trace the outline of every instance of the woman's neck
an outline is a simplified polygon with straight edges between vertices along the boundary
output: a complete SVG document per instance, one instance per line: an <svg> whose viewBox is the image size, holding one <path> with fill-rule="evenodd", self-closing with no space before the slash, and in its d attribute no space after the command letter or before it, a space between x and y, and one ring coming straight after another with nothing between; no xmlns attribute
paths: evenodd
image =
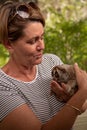
<svg viewBox="0 0 87 130"><path fill-rule="evenodd" d="M34 80L34 79L36 76L36 71L37 73L36 69L36 65L31 65L33 66L29 65L31 66L20 65L16 64L16 63L11 61L10 59L7 64L3 67L2 68L3 71L8 75L19 80L25 81L26 82Z"/></svg>

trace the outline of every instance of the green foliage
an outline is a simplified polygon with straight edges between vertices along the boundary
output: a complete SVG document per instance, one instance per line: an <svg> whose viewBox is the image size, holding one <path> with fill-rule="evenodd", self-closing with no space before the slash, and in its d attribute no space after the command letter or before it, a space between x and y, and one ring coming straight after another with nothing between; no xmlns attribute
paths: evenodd
<svg viewBox="0 0 87 130"><path fill-rule="evenodd" d="M1 45L3 44L0 44L0 66L3 66L7 61L9 57L9 55L5 48Z"/></svg>
<svg viewBox="0 0 87 130"><path fill-rule="evenodd" d="M86 18L82 19L80 19L77 21L75 21L70 18L71 19L66 19L64 14L63 14L52 8L50 8L50 18L47 19L47 22L45 30L45 45L46 47L45 52L49 53L53 53L57 55L62 59L64 63L70 64L74 64L76 61L80 66L80 67L86 70L87 70L87 20Z"/></svg>
<svg viewBox="0 0 87 130"><path fill-rule="evenodd" d="M62 59L64 63L70 64L74 64L76 61L80 66L80 67L86 70L87 70L87 15L86 11L87 7L87 3L86 1L78 0L79 1L73 0L66 0L68 1L62 0L38 0L40 3L41 8L44 13L46 17L46 21L45 36L45 45L46 47L45 52L48 53L53 53L57 55ZM9 57L9 55L8 53L2 45L0 45L0 66L4 65L7 61Z"/></svg>

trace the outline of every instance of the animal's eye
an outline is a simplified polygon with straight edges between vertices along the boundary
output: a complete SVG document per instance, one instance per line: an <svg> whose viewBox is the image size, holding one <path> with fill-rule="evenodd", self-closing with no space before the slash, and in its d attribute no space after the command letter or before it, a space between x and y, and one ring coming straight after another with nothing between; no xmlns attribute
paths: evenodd
<svg viewBox="0 0 87 130"><path fill-rule="evenodd" d="M55 77L59 77L59 75L57 71L55 71Z"/></svg>

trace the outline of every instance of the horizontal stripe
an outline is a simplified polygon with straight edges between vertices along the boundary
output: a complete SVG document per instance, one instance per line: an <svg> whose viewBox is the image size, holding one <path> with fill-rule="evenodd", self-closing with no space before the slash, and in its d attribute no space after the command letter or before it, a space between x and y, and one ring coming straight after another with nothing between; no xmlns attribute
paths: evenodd
<svg viewBox="0 0 87 130"><path fill-rule="evenodd" d="M61 60L56 56L51 54L45 54L43 57L42 63L37 66L37 74L35 79L31 82L27 82L19 81L7 75L1 70L0 71L0 121L4 118L17 107L25 103L31 108L37 117L39 119L44 123L57 113L61 108L64 104L57 101L54 95L50 96L50 83L52 79L51 74L51 70L53 66L60 64L62 64Z"/></svg>

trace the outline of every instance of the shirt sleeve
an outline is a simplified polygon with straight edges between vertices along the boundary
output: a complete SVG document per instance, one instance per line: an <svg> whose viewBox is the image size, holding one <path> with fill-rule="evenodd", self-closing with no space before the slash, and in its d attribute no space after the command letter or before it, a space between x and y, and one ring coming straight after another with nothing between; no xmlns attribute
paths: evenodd
<svg viewBox="0 0 87 130"><path fill-rule="evenodd" d="M21 105L26 103L22 97L21 98L20 92L19 94L16 90L10 89L10 87L4 85L0 85L0 122L11 112L16 108L20 106Z"/></svg>
<svg viewBox="0 0 87 130"><path fill-rule="evenodd" d="M53 66L59 65L63 64L62 60L57 56L54 54L45 54L45 56L44 54L45 58L49 59L50 64Z"/></svg>

